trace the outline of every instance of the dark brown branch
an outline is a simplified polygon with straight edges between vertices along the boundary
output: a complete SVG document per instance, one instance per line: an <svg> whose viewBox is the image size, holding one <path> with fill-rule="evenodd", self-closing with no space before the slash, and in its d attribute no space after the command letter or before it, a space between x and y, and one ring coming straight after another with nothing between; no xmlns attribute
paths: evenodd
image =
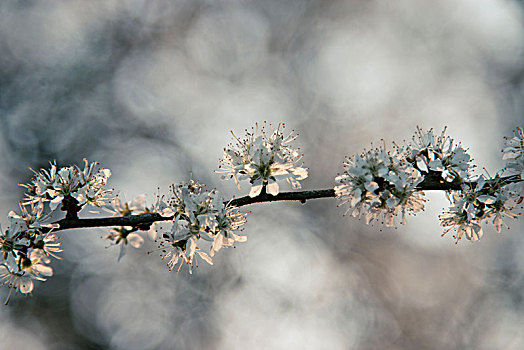
<svg viewBox="0 0 524 350"><path fill-rule="evenodd" d="M146 229L154 222L172 220L173 217L164 217L157 213L148 213L150 214L133 215L118 217L94 218L80 219L67 217L54 223L59 224L59 228L55 228L54 231L58 231L77 228L124 226L136 227L139 229ZM258 196L253 198L246 196L234 199L228 201L229 205L239 207L259 203L279 201L298 201L304 204L307 200L314 199L335 197L335 189L324 189L322 190L315 190L291 192L283 192L274 196L266 193L262 193ZM439 177L427 175L424 180L416 188L425 191L436 190L444 191L449 190L461 190L461 184L456 182L445 182ZM498 179L506 184L523 181L515 176ZM474 182L467 184L474 187Z"/></svg>
<svg viewBox="0 0 524 350"><path fill-rule="evenodd" d="M252 204L265 202L282 201L299 201L303 203L310 199L314 199L334 197L335 195L334 189L325 189L323 190L297 191L298 192L284 192L280 193L275 196L265 193L253 198L248 196L237 198L230 201L230 205L239 207Z"/></svg>
<svg viewBox="0 0 524 350"><path fill-rule="evenodd" d="M119 217L114 217L74 219L65 218L54 223L59 224L59 228L55 228L53 231L65 230L67 229L82 228L112 226L129 226L133 227L137 226L146 227L154 222L172 220L174 217L164 217L157 213L147 213L149 214L131 215Z"/></svg>

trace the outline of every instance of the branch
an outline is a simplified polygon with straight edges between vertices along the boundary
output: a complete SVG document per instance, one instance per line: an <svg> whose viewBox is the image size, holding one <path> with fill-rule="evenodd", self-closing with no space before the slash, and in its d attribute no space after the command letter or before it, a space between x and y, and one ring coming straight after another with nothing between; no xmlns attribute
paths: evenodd
<svg viewBox="0 0 524 350"><path fill-rule="evenodd" d="M96 227L125 226L137 227L138 229L147 230L152 223L159 221L168 221L173 219L173 217L164 217L157 213L147 213L149 214L131 215L119 217L91 218L82 219L76 218L65 218L54 223L60 226L52 231L59 231L68 229ZM323 189L321 190L314 190L291 192L283 192L274 196L266 193L262 193L256 197L252 197L246 196L226 201L231 206L239 207L259 203L279 201L297 201L304 203L308 200L312 199L329 198L335 197L335 193L334 189ZM427 191L437 190L439 191L456 190L460 190L462 184L457 182L446 182L441 178L428 174L422 182L416 188L420 190ZM498 179L506 184L523 181L516 176L508 176ZM474 187L476 182L468 182L467 185ZM498 180L491 179L486 182L488 183Z"/></svg>
<svg viewBox="0 0 524 350"><path fill-rule="evenodd" d="M65 218L54 223L60 226L56 228L52 231L59 231L68 229L96 227L113 226L122 226L141 227L145 229L154 222L172 220L174 217L164 217L157 213L147 213L149 214L131 215L119 217L92 218L76 219Z"/></svg>

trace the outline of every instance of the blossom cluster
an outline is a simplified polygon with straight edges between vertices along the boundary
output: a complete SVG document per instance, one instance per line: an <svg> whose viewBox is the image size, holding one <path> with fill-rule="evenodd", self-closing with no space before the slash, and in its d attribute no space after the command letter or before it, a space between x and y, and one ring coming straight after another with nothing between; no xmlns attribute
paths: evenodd
<svg viewBox="0 0 524 350"><path fill-rule="evenodd" d="M104 188L111 174L109 169L97 168L98 162L89 162L84 158L84 170L76 165L67 167L57 168L56 163L51 163L51 167L49 170L43 169L38 172L33 170L35 177L27 184L21 185L28 189L26 196L26 203L42 203L49 202L49 206L51 210L55 210L59 204L64 204L64 198L74 198L79 208L87 204L97 206L101 206L107 203L111 197L111 191Z"/></svg>
<svg viewBox="0 0 524 350"><path fill-rule="evenodd" d="M78 212L86 205L100 206L107 202L111 192L104 189L111 172L106 169L97 169L98 163L84 160L86 166L82 169L75 165L67 167L58 168L55 163L51 163L50 169L43 169L38 172L34 170L35 175L28 184L20 185L27 189L24 202L20 203L20 214L12 211L8 214L8 224L6 229L0 228L0 283L19 293L30 294L34 288L34 280L44 281L54 273L50 263L50 257L59 259L58 254L62 251L58 236L52 231L60 226L50 221L50 214L59 207L72 217L76 217Z"/></svg>
<svg viewBox="0 0 524 350"><path fill-rule="evenodd" d="M522 128L518 127L514 132L514 137L504 137L503 158L506 162L505 168L492 179L487 179L483 176L479 176L473 181L463 184L461 191L452 191L448 197L451 203L449 210L440 216L442 227L449 227L444 234L453 229L457 231L454 237L459 241L464 235L471 240L478 240L483 234L481 223L492 219L495 230L501 233L504 217L515 218L521 214L518 210L518 205L522 202L523 192L522 180L524 175L524 137Z"/></svg>
<svg viewBox="0 0 524 350"><path fill-rule="evenodd" d="M189 267L190 274L196 262L195 256L198 256L212 265L212 257L222 248L232 247L237 242L245 242L248 238L236 233L246 221L246 213L240 212L238 208L225 203L220 193L216 190L206 191L205 186L192 180L171 186L169 194L165 196L158 195L156 202L149 209L145 203L145 195L139 196L129 202L122 201L119 197L113 198L112 203L103 209L117 216L139 215L156 213L161 215L167 223L154 222L148 227L147 236L158 243L160 247L154 251L161 251L161 258L168 261L167 265L171 271L178 266L178 271L185 262ZM141 249L144 243L143 233L146 228L124 226L111 228L105 239L111 241L112 245L120 245L119 261L124 255L126 245ZM209 254L205 252L204 243L208 242Z"/></svg>
<svg viewBox="0 0 524 350"><path fill-rule="evenodd" d="M162 258L168 261L167 265L171 271L178 266L178 271L185 262L189 267L190 274L196 262L194 257L198 256L212 265L212 256L222 248L232 247L236 242L245 242L247 237L236 233L246 221L246 213L240 212L238 208L228 205L218 191L214 190L208 191L203 188L206 187L192 180L191 181L172 186L170 196L167 200L167 204L174 212L171 230L164 232L160 238L160 249ZM205 251L205 241L209 247L209 255Z"/></svg>
<svg viewBox="0 0 524 350"><path fill-rule="evenodd" d="M402 223L405 224L405 213L414 214L422 210L424 206L424 193L418 189L427 179L442 184L453 184L456 190L448 190L446 194L451 204L449 209L440 216L441 226L446 228L444 234L456 229L455 238L459 241L464 235L471 240L478 240L483 234L481 222L492 220L495 230L501 233L504 217L514 218L518 216L517 206L522 200L522 174L524 167L523 155L524 143L521 127L516 129L514 138L506 138L503 158L507 159L506 168L493 178L488 179L483 176L472 176L471 158L465 149L451 138L445 135L445 128L439 136L431 129L425 132L418 128L416 134L405 148L395 145L394 151L386 152L385 146L348 158L344 164L345 172L336 178L335 196L341 200L342 204L349 203L349 208L346 213L350 211L353 216L364 217L367 225L382 214L386 226L395 226L395 217L402 213ZM503 177L504 170L513 175Z"/></svg>
<svg viewBox="0 0 524 350"><path fill-rule="evenodd" d="M28 204L20 204L21 214L11 211L8 215L9 225L4 230L0 225L0 283L15 291L25 294L31 293L34 287L34 280L44 281L53 274L53 270L49 265L51 257L61 259L56 255L62 251L58 238L51 230L57 225L45 223L49 217L43 213L44 207L43 203L32 203ZM6 300L7 305L11 293Z"/></svg>
<svg viewBox="0 0 524 350"><path fill-rule="evenodd" d="M352 211L351 215L357 217L364 217L367 225L382 214L385 226L394 226L396 217L401 213L402 223L405 223L405 214L414 214L424 209L424 200L422 192L415 188L423 179L421 173L410 164L403 156L403 150L398 148L389 152L382 148L377 148L349 158L344 162L345 172L334 179L339 185L335 187L335 196L341 200L342 204L349 203L349 208L346 212Z"/></svg>
<svg viewBox="0 0 524 350"><path fill-rule="evenodd" d="M442 178L449 182L455 181L461 182L469 178L470 164L471 158L465 149L459 144L455 144L453 139L445 134L446 128L443 129L442 133L438 136L433 133L433 128L424 133L420 128L417 128L417 133L413 136L412 141L407 147L408 152L407 159L424 174L432 173L439 173Z"/></svg>
<svg viewBox="0 0 524 350"><path fill-rule="evenodd" d="M447 196L451 204L448 211L440 215L441 225L444 227L449 227L444 234L455 228L457 232L454 236L458 242L464 235L470 240L477 240L481 238L483 234L481 222L487 221L492 218L494 227L497 232L501 232L503 225L503 217L516 218L519 214L515 211L516 204L516 200L518 193L513 190L513 184L505 184L498 174L495 178L488 181L483 176L479 176L473 184L462 184L462 191L452 191Z"/></svg>
<svg viewBox="0 0 524 350"><path fill-rule="evenodd" d="M239 181L249 180L252 185L249 196L256 197L262 192L263 188L267 188L267 192L273 195L278 195L279 189L278 180L286 180L295 189L302 188L299 181L308 177L307 169L296 165L302 157L297 150L291 147L291 142L295 140L298 135L290 134L285 137L283 131L285 124L279 123L277 129L268 136L263 127L259 132L258 123L251 133L246 131L245 139L239 138L232 132L236 142L224 149L224 154L218 172L223 173L222 179L228 179L233 178L240 190Z"/></svg>

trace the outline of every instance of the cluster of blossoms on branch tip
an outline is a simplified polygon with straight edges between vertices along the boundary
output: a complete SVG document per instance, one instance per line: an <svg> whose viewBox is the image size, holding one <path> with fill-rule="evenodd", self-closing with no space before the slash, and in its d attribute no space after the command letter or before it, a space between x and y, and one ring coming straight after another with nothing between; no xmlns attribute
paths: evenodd
<svg viewBox="0 0 524 350"><path fill-rule="evenodd" d="M51 257L61 259L56 255L63 251L56 235L51 232L57 225L46 223L50 217L44 213L44 204L40 203L20 204L20 215L12 211L8 214L8 226L4 230L0 225L0 283L9 287L11 291L16 291L23 294L30 294L34 287L33 280L45 281L49 277L53 275L53 269L48 265ZM8 294L6 305L9 300L11 293Z"/></svg>
<svg viewBox="0 0 524 350"><path fill-rule="evenodd" d="M111 190L103 189L111 175L111 170L102 168L97 169L98 162L89 162L84 158L84 170L76 165L67 167L57 168L56 163L51 163L51 167L49 170L43 169L39 172L33 170L35 176L29 184L24 184L20 185L27 188L26 199L25 203L40 203L49 202L49 206L51 210L56 210L59 204L64 205L64 198L73 198L73 201L77 206L81 207L87 204L97 206L101 206L107 203L111 198Z"/></svg>
<svg viewBox="0 0 524 350"><path fill-rule="evenodd" d="M487 179L482 175L476 178L474 182L466 183L462 185L461 191L451 191L447 196L451 203L449 210L440 216L442 226L449 227L444 234L455 228L457 232L454 237L459 241L464 235L471 240L479 240L483 234L481 222L491 220L497 233L502 231L504 217L515 218L522 214L518 211L518 205L522 203L523 197L524 151L524 137L522 128L518 127L514 132L514 137L505 137L502 157L506 164L503 170L493 178ZM501 175L506 175L505 179Z"/></svg>
<svg viewBox="0 0 524 350"><path fill-rule="evenodd" d="M519 214L514 211L518 200L518 193L514 191L515 184L504 184L499 175L488 182L481 174L477 179L474 185L468 184L462 184L462 191L452 191L446 195L451 204L450 209L439 216L442 227L449 227L444 233L444 235L454 228L457 231L455 235L457 242L465 235L470 240L477 240L481 238L483 234L481 222L493 218L492 222L496 231L501 232L503 225L503 217L516 218Z"/></svg>
<svg viewBox="0 0 524 350"><path fill-rule="evenodd" d="M335 195L343 202L340 204L350 203L346 213L352 210L351 215L357 217L364 217L367 225L382 214L385 226L394 226L395 218L401 213L402 223L405 223L405 214L413 214L423 210L424 202L423 193L415 188L424 179L420 172L411 165L402 155L402 149L396 147L393 151L388 151L384 148L377 148L349 158L344 162L345 172L341 175L336 177L335 181L341 185L335 186Z"/></svg>
<svg viewBox="0 0 524 350"><path fill-rule="evenodd" d="M222 179L228 179L233 178L240 190L239 181L249 180L252 185L249 196L256 197L266 188L268 193L276 196L279 192L278 180L287 180L295 190L301 188L299 181L308 177L307 169L295 164L301 160L302 155L289 144L299 136L292 133L284 137L285 123L279 123L277 129L268 136L263 127L260 131L257 124L251 133L246 131L245 139L239 138L232 132L236 142L225 149L218 172L223 173Z"/></svg>
<svg viewBox="0 0 524 350"><path fill-rule="evenodd" d="M346 160L344 173L336 178L335 196L341 200L343 204L350 203L346 213L350 211L353 216L364 217L367 225L382 214L385 226L395 226L395 218L400 214L405 225L405 213L414 214L423 210L425 198L419 186L428 178L444 183L456 184L461 190L447 190L446 195L451 204L449 210L440 215L441 225L446 228L444 234L456 229L455 238L459 241L464 235L471 240L478 240L482 235L481 223L492 219L496 231L501 233L504 217L517 218L517 207L522 201L523 148L524 142L521 128L517 128L514 138L506 138L503 159L507 160L505 168L493 178L472 175L471 158L460 144L455 144L452 138L445 135L445 129L437 137L431 128L427 133L418 128L416 134L410 143L404 147L395 145L393 151L387 151L385 146L356 155ZM510 176L502 177L509 172Z"/></svg>
<svg viewBox="0 0 524 350"><path fill-rule="evenodd" d="M431 172L439 174L445 181L450 182L454 181L461 182L469 178L469 173L472 167L470 164L471 158L465 149L459 144L454 144L454 140L445 134L446 128L438 136L433 133L433 128L424 133L420 128L417 128L417 133L413 136L412 141L407 147L406 159L425 175Z"/></svg>
<svg viewBox="0 0 524 350"><path fill-rule="evenodd" d="M53 270L49 265L50 257L59 258L56 254L62 252L61 245L56 234L51 233L60 226L50 222L50 214L59 207L71 217L77 217L77 213L86 205L100 206L106 204L111 195L111 191L103 189L112 173L107 169L97 169L98 162L89 162L84 159L84 170L75 165L58 169L57 164L52 162L49 170L33 171L35 175L28 184L20 184L26 188L25 201L20 203L20 214L11 211L8 215L9 224L5 230L0 228L0 282L13 290L25 294L31 293L34 287L33 280L45 281L47 277L52 276Z"/></svg>

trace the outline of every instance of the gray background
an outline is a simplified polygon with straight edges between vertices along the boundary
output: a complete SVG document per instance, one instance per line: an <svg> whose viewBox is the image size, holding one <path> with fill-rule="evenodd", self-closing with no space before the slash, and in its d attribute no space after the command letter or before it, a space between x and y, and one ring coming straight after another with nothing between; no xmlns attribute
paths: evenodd
<svg viewBox="0 0 524 350"><path fill-rule="evenodd" d="M502 138L523 120L524 33L522 3L508 0L370 1L198 1L194 0L8 1L0 2L0 212L4 226L8 211L15 209L23 191L16 184L30 180L28 166L39 169L55 158L60 166L95 159L114 173L109 184L128 197L146 193L150 202L158 186L165 193L169 185L192 177L220 190L228 197L249 193L246 183L240 192L213 172L233 129L239 134L257 122L286 122L289 130L295 129L311 175L303 183L305 189L331 188L344 158L374 143L408 140L418 126L440 130L448 124L450 134L462 142L480 167L493 174L503 165L500 156ZM143 250L132 250L117 264L118 249L108 248L101 229L62 232L63 261L54 261L55 276L35 286L34 297L16 297L0 311L0 349L524 349L524 240L521 223L509 221L511 228L498 235L490 226L480 242L455 244L450 234L442 239L437 215L447 203L442 193L428 193L427 210L397 229L364 226L361 221L340 215L345 211L330 199L307 202L254 205L245 228L249 241L218 254L212 267L202 262L194 275L170 273L158 257L144 254L155 245L149 242Z"/></svg>

